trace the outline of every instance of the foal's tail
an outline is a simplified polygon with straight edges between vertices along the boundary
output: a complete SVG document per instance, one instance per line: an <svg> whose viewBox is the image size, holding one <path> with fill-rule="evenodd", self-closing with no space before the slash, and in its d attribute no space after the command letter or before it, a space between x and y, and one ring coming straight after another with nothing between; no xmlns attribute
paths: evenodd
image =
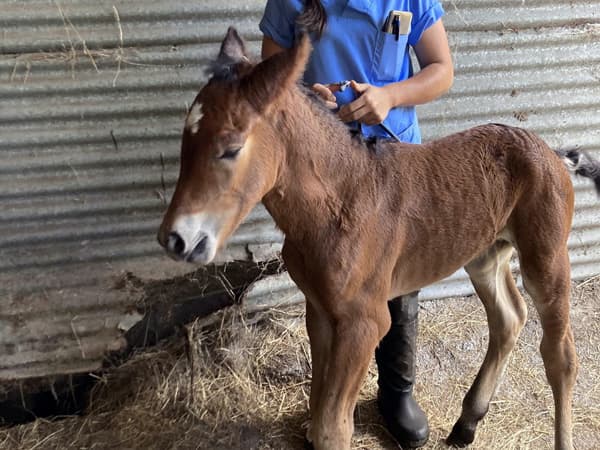
<svg viewBox="0 0 600 450"><path fill-rule="evenodd" d="M568 170L576 174L577 175L592 179L594 181L597 192L600 196L600 161L593 158L587 153L574 150L555 150L556 154L560 157L565 164Z"/></svg>

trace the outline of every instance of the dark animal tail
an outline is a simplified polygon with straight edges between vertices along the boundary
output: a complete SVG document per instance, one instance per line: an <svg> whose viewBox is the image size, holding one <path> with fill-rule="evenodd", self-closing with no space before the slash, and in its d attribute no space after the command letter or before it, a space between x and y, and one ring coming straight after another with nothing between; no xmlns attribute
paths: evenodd
<svg viewBox="0 0 600 450"><path fill-rule="evenodd" d="M577 175L592 179L594 181L597 192L600 196L600 161L593 158L587 153L574 150L555 150L555 151L565 164L568 170L576 174Z"/></svg>

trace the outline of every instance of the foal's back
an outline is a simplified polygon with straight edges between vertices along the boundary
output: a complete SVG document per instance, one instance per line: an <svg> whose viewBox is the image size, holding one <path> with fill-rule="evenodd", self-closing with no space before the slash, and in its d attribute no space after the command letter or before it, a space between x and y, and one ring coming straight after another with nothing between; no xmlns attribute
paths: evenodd
<svg viewBox="0 0 600 450"><path fill-rule="evenodd" d="M573 190L569 174L559 157L537 136L525 130L501 125L491 124L478 127L419 146L390 144L389 159L382 162L390 171L399 175L392 178L399 184L386 190L389 208L398 219L397 233L398 253L402 258L395 271L395 276L409 285L402 291L418 288L449 275L483 252L499 239L508 241L517 246L517 238L534 239L535 228L529 224L554 225L553 242L564 244L571 220L573 205Z"/></svg>

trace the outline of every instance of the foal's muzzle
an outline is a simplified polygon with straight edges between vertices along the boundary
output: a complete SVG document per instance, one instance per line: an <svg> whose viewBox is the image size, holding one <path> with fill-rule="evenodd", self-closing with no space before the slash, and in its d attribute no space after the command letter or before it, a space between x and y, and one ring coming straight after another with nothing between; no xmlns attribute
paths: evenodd
<svg viewBox="0 0 600 450"><path fill-rule="evenodd" d="M188 245L182 236L176 231L172 231L169 235L165 243L160 242L167 252L173 259L183 261L194 263L206 263L207 256L207 244L209 243L209 239L207 235L198 236L195 243L191 243Z"/></svg>
<svg viewBox="0 0 600 450"><path fill-rule="evenodd" d="M163 221L158 234L158 240L161 246L166 250L167 254L175 260L198 264L209 264L214 258L218 248L218 237L222 222L219 215L201 212L192 214L181 214L173 220Z"/></svg>
<svg viewBox="0 0 600 450"><path fill-rule="evenodd" d="M179 234L175 232L171 232L168 237L167 243L166 247L167 251L175 255L182 255L185 250L185 243Z"/></svg>

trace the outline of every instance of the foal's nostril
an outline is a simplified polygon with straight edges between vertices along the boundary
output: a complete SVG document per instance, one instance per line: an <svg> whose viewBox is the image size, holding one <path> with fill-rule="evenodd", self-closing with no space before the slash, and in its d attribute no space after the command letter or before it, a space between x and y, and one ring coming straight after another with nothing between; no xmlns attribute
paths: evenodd
<svg viewBox="0 0 600 450"><path fill-rule="evenodd" d="M171 232L168 237L167 248L170 252L175 254L180 255L184 252L185 248L185 243L178 233L174 232Z"/></svg>
<svg viewBox="0 0 600 450"><path fill-rule="evenodd" d="M205 252L207 244L208 239L205 235L198 243L192 251L191 256L193 258L200 255Z"/></svg>

